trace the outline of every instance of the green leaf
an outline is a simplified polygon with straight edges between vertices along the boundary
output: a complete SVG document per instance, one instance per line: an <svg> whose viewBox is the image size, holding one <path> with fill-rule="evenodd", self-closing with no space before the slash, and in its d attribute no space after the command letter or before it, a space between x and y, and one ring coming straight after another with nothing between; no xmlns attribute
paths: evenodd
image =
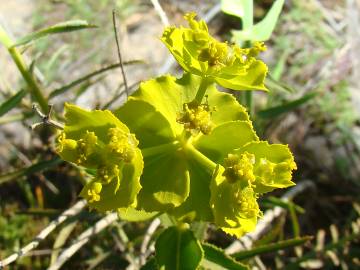
<svg viewBox="0 0 360 270"><path fill-rule="evenodd" d="M110 70L117 69L115 68L119 68L122 66L119 64L114 64L107 66L100 69L87 74L80 78L71 82L66 85L56 89L52 91L51 92L49 96L50 99L54 97L62 94L70 90L74 87L96 76L104 73ZM124 67L126 65L131 65L133 64L144 63L140 60L131 60L133 61L128 61L123 63Z"/></svg>
<svg viewBox="0 0 360 270"><path fill-rule="evenodd" d="M21 90L18 92L0 105L0 117L2 116L15 107L20 103L22 99L27 93L27 91L23 90Z"/></svg>
<svg viewBox="0 0 360 270"><path fill-rule="evenodd" d="M219 73L215 79L217 83L226 88L237 90L255 90L268 91L264 83L266 75L268 71L266 64L259 60L254 60L249 66L246 71L246 73L232 74L231 71L227 72ZM238 67L234 67L234 71L240 68Z"/></svg>
<svg viewBox="0 0 360 270"><path fill-rule="evenodd" d="M174 207L176 207L183 203L189 195L190 189L190 175L186 160L182 157L180 153L175 152L167 154L149 157L144 159L146 165L141 180L142 188L138 196L138 207L147 211L165 211Z"/></svg>
<svg viewBox="0 0 360 270"><path fill-rule="evenodd" d="M263 110L257 112L257 115L262 118L274 118L291 111L294 110L312 99L316 96L317 96L317 93L313 92L314 93L308 93L304 95L304 96L300 98L286 103L282 105L277 106Z"/></svg>
<svg viewBox="0 0 360 270"><path fill-rule="evenodd" d="M280 241L276 243L269 244L261 246L254 247L250 250L245 250L231 255L237 260L243 260L247 259L263 254L271 252L273 252L286 249L286 248L298 246L303 244L309 241L314 237L311 236L306 236L302 237Z"/></svg>
<svg viewBox="0 0 360 270"><path fill-rule="evenodd" d="M16 179L17 179L23 176L32 174L55 166L59 164L59 163L63 161L59 158L53 158L53 159L45 161L41 161L30 166L26 168L21 169L17 171L1 175L0 176L0 184Z"/></svg>
<svg viewBox="0 0 360 270"><path fill-rule="evenodd" d="M284 4L285 0L276 0L273 4L271 8L264 18L259 22L253 26L248 28L244 28L240 31L232 31L234 37L238 44L239 43L247 40L254 41L265 41L269 39L275 27ZM251 1L245 1L246 2L253 2Z"/></svg>
<svg viewBox="0 0 360 270"><path fill-rule="evenodd" d="M188 229L184 228L174 227L170 227L163 232L162 232L157 240L155 245L156 255L156 261L160 269L169 270L196 270L200 263L203 257L203 251L201 246L198 240L194 237L193 232Z"/></svg>
<svg viewBox="0 0 360 270"><path fill-rule="evenodd" d="M209 204L210 198L210 188L211 172L204 170L200 164L195 160L190 159L188 163L190 175L190 192L188 197L184 203L170 211L170 213L179 219L185 222L194 220L198 220L210 222L213 221L213 215Z"/></svg>
<svg viewBox="0 0 360 270"><path fill-rule="evenodd" d="M69 223L64 226L57 235L53 245L53 248L51 254L50 265L53 265L58 257L61 251L61 249L64 245L72 232L75 229L78 222L78 221L76 218Z"/></svg>
<svg viewBox="0 0 360 270"><path fill-rule="evenodd" d="M293 202L285 201L279 198L272 196L268 196L270 197L263 198L261 202L262 202L262 205L267 205L270 207L278 206L283 208L287 210L292 206L289 205L293 205L295 211L300 214L304 214L305 213L305 209L294 203Z"/></svg>
<svg viewBox="0 0 360 270"><path fill-rule="evenodd" d="M194 146L201 152L209 158L216 163L223 163L223 160L226 155L233 150L241 147L250 142L259 140L252 127L250 122L246 121L233 121L217 126L209 135L200 137L194 142Z"/></svg>
<svg viewBox="0 0 360 270"><path fill-rule="evenodd" d="M238 17L242 19L243 23L243 29L249 29L252 27L253 23L253 0L221 0L221 8L224 13Z"/></svg>
<svg viewBox="0 0 360 270"><path fill-rule="evenodd" d="M206 243L202 243L202 247L204 251L204 259L202 263L202 264L206 269L217 270L245 270L250 268L246 266L237 261L231 257L225 254L224 251L217 247L213 245Z"/></svg>
<svg viewBox="0 0 360 270"><path fill-rule="evenodd" d="M24 45L28 43L36 40L45 36L59 33L63 33L80 30L89 28L93 28L97 27L97 26L90 24L86 21L82 20L72 20L70 21L62 22L54 25L47 28L42 29L38 31L25 36L16 41L12 46L13 47Z"/></svg>
<svg viewBox="0 0 360 270"><path fill-rule="evenodd" d="M280 92L293 93L297 92L296 90L285 84L275 79L270 75L268 73L267 79L266 77L265 84L268 89L269 87L270 92Z"/></svg>
<svg viewBox="0 0 360 270"><path fill-rule="evenodd" d="M153 105L143 100L134 99L130 98L125 105L119 108L115 113L115 114L120 120L128 125L131 131L135 133L139 141L139 148L147 148L173 142L176 138L176 135L170 124L170 122Z"/></svg>
<svg viewBox="0 0 360 270"><path fill-rule="evenodd" d="M147 220L153 218L158 215L158 212L146 212L142 210L137 210L131 207L127 208L121 208L117 209L118 213L120 219L125 220L131 222L138 222Z"/></svg>

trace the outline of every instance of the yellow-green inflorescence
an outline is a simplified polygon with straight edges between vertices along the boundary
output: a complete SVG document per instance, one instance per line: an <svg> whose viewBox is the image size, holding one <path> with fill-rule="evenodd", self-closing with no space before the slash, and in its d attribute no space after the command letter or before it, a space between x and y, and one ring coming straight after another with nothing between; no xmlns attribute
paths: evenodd
<svg viewBox="0 0 360 270"><path fill-rule="evenodd" d="M267 72L267 66L261 61L256 58L258 54L266 49L265 45L260 42L255 42L251 48L241 48L235 44L231 45L225 42L220 42L212 37L209 33L206 23L202 20L199 21L195 20L196 13L190 13L184 16L189 25L189 28L171 26L166 28L161 39L168 48L180 65L187 71L202 77L206 77L214 81L224 87L236 90L267 90L263 82Z"/></svg>
<svg viewBox="0 0 360 270"><path fill-rule="evenodd" d="M115 196L118 190L122 185L122 172L125 167L134 168L133 162L142 162L141 151L137 148L138 142L133 134L131 134L127 127L123 124L109 111L87 111L73 105L66 104L66 112L65 117L67 121L64 130L58 137L57 151L62 158L79 166L96 170L95 178L88 183L81 192L81 195L88 200L90 206L99 210L112 210L111 205L102 205L103 196L108 196L108 192L112 193L114 209L117 207L126 207L132 205L136 202L135 196L130 197L126 200L117 201ZM140 164L140 170L135 173L134 182L138 182L142 169L142 165ZM136 193L140 190L140 183L133 185ZM124 204L127 201L128 205Z"/></svg>
<svg viewBox="0 0 360 270"><path fill-rule="evenodd" d="M211 115L212 111L208 104L199 104L196 100L191 102L183 104L183 111L178 114L177 122L183 124L185 129L186 130L194 134L201 132L206 135L206 134L210 134L214 126L211 120Z"/></svg>
<svg viewBox="0 0 360 270"><path fill-rule="evenodd" d="M265 141L260 141L254 130L245 108L230 94L219 91L216 87L215 83L227 88L237 90L267 90L264 84L267 66L255 57L266 49L263 43L254 43L251 48L243 48L218 41L210 36L205 21L195 21L195 14L191 13L185 16L190 28L178 27L169 27L164 32L162 40L185 71L182 79L167 75L141 83L139 89L128 98L127 102L113 113L109 111L86 111L74 105L65 104L65 128L58 138L57 150L62 159L91 170L93 178L85 185L80 194L86 199L91 207L103 212L117 210L122 218L128 218L133 221L152 217L159 212L165 212L184 222L190 222L196 220L212 222L227 233L239 237L255 228L258 218L261 214L257 200L263 194L278 188L284 188L294 185L292 181L292 171L296 169L294 158L287 145L271 144ZM206 102L201 101L206 96Z"/></svg>

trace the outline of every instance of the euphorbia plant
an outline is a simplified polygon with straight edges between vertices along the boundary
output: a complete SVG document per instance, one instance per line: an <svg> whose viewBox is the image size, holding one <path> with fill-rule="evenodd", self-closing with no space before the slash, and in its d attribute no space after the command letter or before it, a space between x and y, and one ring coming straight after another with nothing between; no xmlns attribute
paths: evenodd
<svg viewBox="0 0 360 270"><path fill-rule="evenodd" d="M129 97L126 103L115 111L87 111L69 103L65 107L65 127L58 139L58 153L65 160L95 171L93 179L85 185L80 195L88 201L89 206L101 212L117 211L125 220L130 212L133 220L136 214L140 219L164 213L173 217L178 225L167 229L160 235L156 244L156 262L153 267L169 269L197 269L203 262L203 249L186 224L198 221L213 223L227 233L239 237L253 230L261 213L257 201L259 196L276 188L283 188L293 185L291 174L296 167L292 154L286 145L272 144L260 140L256 134L245 108L230 94L219 91L216 84L235 90L267 90L264 83L268 67L255 57L266 48L262 43L257 43L251 48L243 49L235 45L219 42L209 35L206 22L196 21L193 13L185 16L190 27L168 27L164 32L162 40L185 71L181 78L165 75L142 83L137 91ZM176 254L172 254L172 244Z"/></svg>

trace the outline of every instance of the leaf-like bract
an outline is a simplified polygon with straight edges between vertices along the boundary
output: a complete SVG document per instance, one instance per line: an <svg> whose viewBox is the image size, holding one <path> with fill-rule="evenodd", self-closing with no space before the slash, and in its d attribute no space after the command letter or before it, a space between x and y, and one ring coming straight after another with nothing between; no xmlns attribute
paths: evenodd
<svg viewBox="0 0 360 270"><path fill-rule="evenodd" d="M87 168L96 169L96 176L88 183L84 187L80 194L82 196L88 200L89 206L95 208L100 211L114 210L118 208L124 208L132 206L136 206L136 197L141 187L139 179L143 168L143 161L141 151L137 146L138 142L135 137L123 123L109 111L88 111L80 108L74 105L65 104L65 117L66 121L64 129L58 139L57 151L63 159L76 164Z"/></svg>

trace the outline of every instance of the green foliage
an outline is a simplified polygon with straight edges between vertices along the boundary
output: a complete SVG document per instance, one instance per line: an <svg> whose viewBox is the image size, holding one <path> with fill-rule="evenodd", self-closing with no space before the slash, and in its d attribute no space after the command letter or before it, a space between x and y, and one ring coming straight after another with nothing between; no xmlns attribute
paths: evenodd
<svg viewBox="0 0 360 270"><path fill-rule="evenodd" d="M285 0L277 0L275 1L266 15L261 21L253 25L253 0L222 0L222 12L241 18L243 25L242 30L238 31L236 30L232 31L234 41L240 45L243 41L265 41L269 39L275 27L284 4Z"/></svg>
<svg viewBox="0 0 360 270"><path fill-rule="evenodd" d="M96 26L88 23L88 22L81 20L73 20L71 21L61 22L49 27L30 34L21 38L15 42L12 46L14 47L18 46L25 45L30 42L32 42L40 38L45 37L45 36L54 34L70 32L89 28L95 28Z"/></svg>
<svg viewBox="0 0 360 270"><path fill-rule="evenodd" d="M14 95L0 105L0 117L7 113L9 111L14 108L21 102L22 98L26 95L26 91L24 90L20 90Z"/></svg>
<svg viewBox="0 0 360 270"><path fill-rule="evenodd" d="M213 245L204 243L206 244L202 244L202 247L204 251L204 259L201 265L205 268L203 269L222 270L240 270L249 269L248 267L239 262L238 262L233 258L225 254L224 251L217 247Z"/></svg>
<svg viewBox="0 0 360 270"><path fill-rule="evenodd" d="M156 262L160 269L186 270L191 269L197 269L203 257L203 251L201 246L198 240L194 236L193 232L184 225L176 227L175 226L167 228L159 237L156 242L155 248L156 252Z"/></svg>

